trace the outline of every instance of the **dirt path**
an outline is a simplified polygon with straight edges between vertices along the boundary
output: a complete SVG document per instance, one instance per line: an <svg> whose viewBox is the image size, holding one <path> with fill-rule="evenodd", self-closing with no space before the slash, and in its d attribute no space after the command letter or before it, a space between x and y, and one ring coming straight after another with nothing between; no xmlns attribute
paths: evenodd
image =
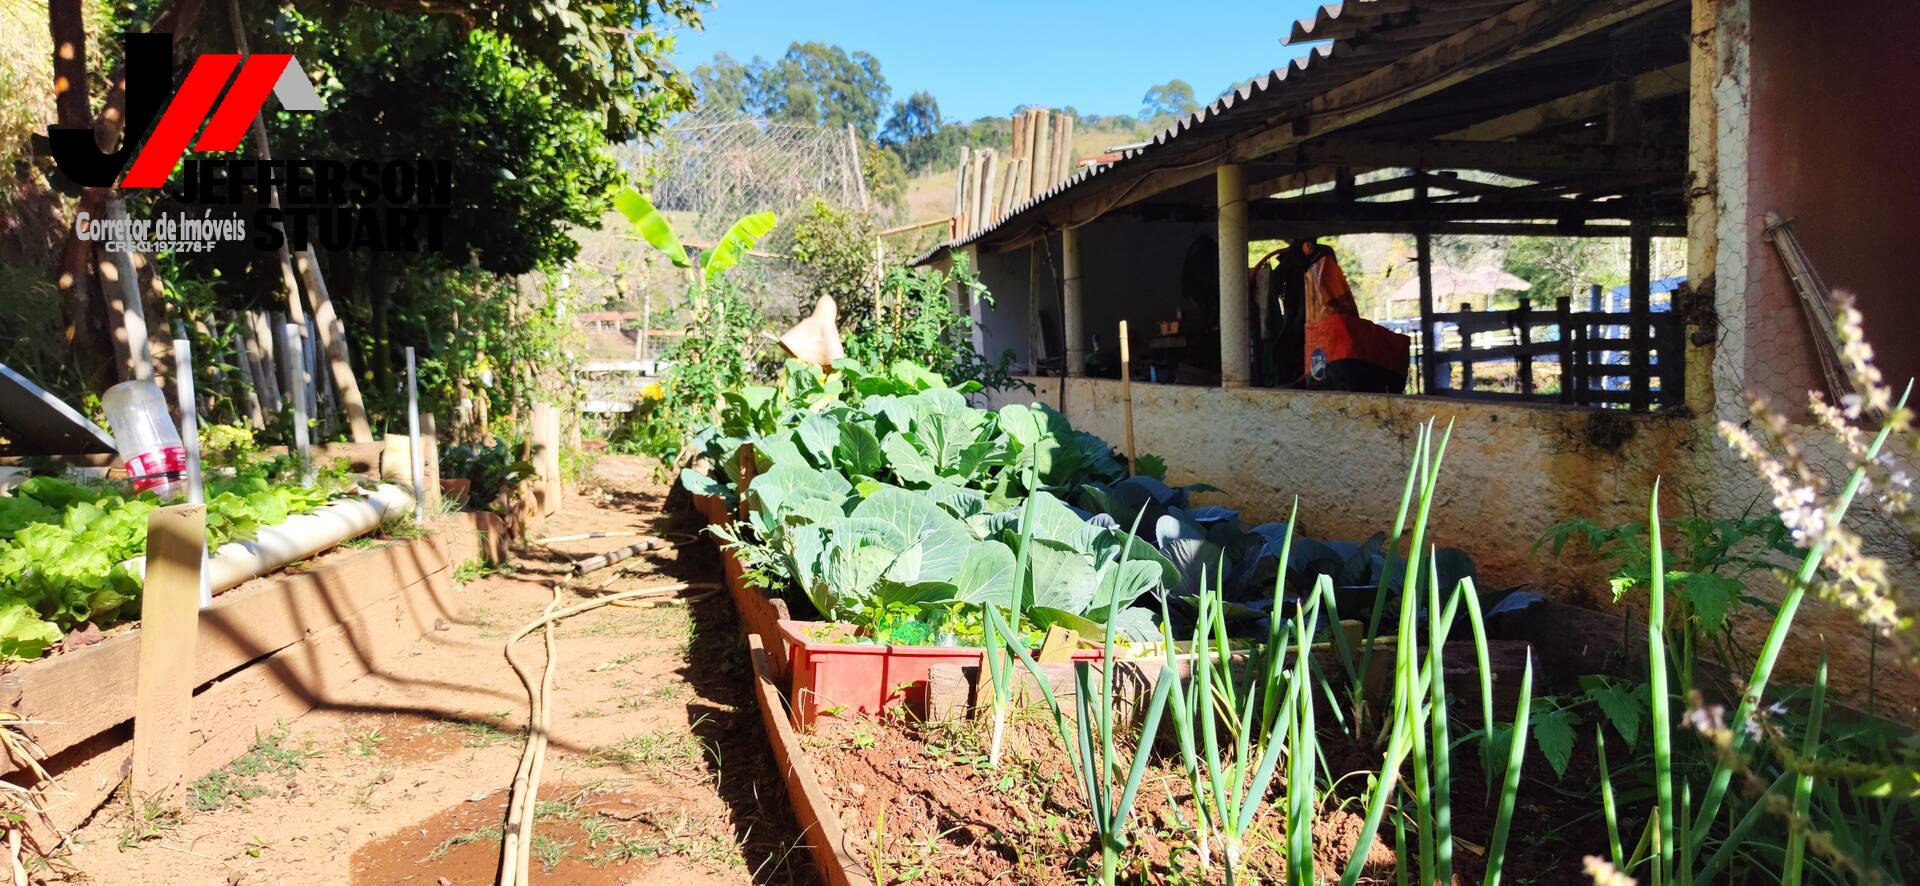
<svg viewBox="0 0 1920 886"><path fill-rule="evenodd" d="M505 637L540 614L550 598L547 583L565 573L564 557L532 547L505 571L464 582L461 618L414 643L406 679L366 676L350 686L350 702L310 713L259 739L252 751L195 784L186 809L134 809L118 800L76 834L78 879L103 883L492 883L497 865L500 827L523 739L528 699L501 652ZM561 664L533 853L533 879L559 884L809 882L812 877L768 753L751 692L751 674L724 594L690 604L642 609L608 606L563 622L559 631ZM601 489L568 497L565 511L535 528L534 536L633 528L655 534L692 532L693 515L660 513L665 488L640 461L611 456L600 461ZM709 546L693 545L594 574L617 591L669 580L717 581L719 563ZM624 546L630 537L555 545L572 558ZM523 643L523 659L541 662L538 634Z"/></svg>

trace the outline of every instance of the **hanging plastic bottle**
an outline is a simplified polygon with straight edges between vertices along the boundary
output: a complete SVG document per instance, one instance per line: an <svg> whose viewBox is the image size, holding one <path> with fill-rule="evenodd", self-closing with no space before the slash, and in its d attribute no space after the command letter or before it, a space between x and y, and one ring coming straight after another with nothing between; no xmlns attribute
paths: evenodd
<svg viewBox="0 0 1920 886"><path fill-rule="evenodd" d="M147 380L130 380L113 386L103 395L102 404L120 456L125 464L136 492L153 492L164 499L178 498L186 492L186 453L181 436L167 409L164 394L156 384Z"/></svg>

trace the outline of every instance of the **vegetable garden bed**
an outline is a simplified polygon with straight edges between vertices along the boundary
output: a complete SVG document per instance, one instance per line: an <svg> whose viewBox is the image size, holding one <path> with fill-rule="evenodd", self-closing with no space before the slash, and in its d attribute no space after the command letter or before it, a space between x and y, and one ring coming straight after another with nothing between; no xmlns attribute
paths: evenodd
<svg viewBox="0 0 1920 886"><path fill-rule="evenodd" d="M1910 840L1920 782L1911 732L1827 702L1824 686L1764 689L1793 608L1781 606L1751 678L1724 669L1695 650L1725 651L1741 573L1802 560L1802 577L1820 561L1762 520L1672 520L1678 549L1666 550L1657 498L1644 526L1562 529L1613 538L1614 592L1649 596L1644 624L1557 605L1528 592L1479 590L1470 557L1427 540L1449 432L1421 425L1391 530L1359 543L1313 541L1292 521L1242 528L1237 512L1192 501L1209 486L1170 487L1157 458L1128 461L1038 404L987 411L910 366L879 374L842 363L831 376L790 362L780 386L728 393L718 426L700 436L708 471L681 475L726 551L730 589L751 635L769 737L786 769L796 813L830 882L888 881L930 874L958 882L1270 879L1348 884L1394 876L1423 881L1607 881L1616 870L1662 882L1829 881L1915 866Z"/></svg>
<svg viewBox="0 0 1920 886"><path fill-rule="evenodd" d="M476 559L504 559L503 523L492 514L461 514L433 520L419 536L366 549L340 550L311 567L256 579L220 596L201 612L192 662L194 690L188 756L178 767L187 780L223 765L247 748L256 733L328 702L334 692L359 676L395 669L397 650L459 612L452 591L456 565ZM91 645L16 666L0 676L0 700L32 723L25 729L46 754L44 764L58 786L45 803L54 826L68 829L85 820L125 779L131 765L134 707L142 634L137 625Z"/></svg>

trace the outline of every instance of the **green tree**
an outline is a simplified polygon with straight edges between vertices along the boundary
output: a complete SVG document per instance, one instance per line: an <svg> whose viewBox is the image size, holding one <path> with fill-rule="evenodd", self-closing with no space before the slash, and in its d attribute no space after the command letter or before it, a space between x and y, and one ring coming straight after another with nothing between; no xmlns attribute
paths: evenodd
<svg viewBox="0 0 1920 886"><path fill-rule="evenodd" d="M753 111L750 81L750 69L724 52L718 52L709 63L696 66L691 76L698 103L703 107L712 109L745 112Z"/></svg>
<svg viewBox="0 0 1920 886"><path fill-rule="evenodd" d="M1609 265L1608 257L1599 243L1591 238L1520 236L1510 241L1504 262L1504 270L1529 281L1533 285L1529 293L1536 300L1549 302L1560 296L1574 296L1576 306L1585 307L1584 297L1590 284L1612 286L1625 281Z"/></svg>
<svg viewBox="0 0 1920 886"><path fill-rule="evenodd" d="M1182 80L1176 79L1150 88L1143 97L1139 118L1162 128L1170 121L1189 115L1199 110L1191 85Z"/></svg>
<svg viewBox="0 0 1920 886"><path fill-rule="evenodd" d="M881 117L887 110L891 91L874 56L864 52L850 52L838 46L816 42L794 42L781 57L770 60L757 56L744 66L722 52L694 71L694 83L702 102L711 107L742 111L774 121L828 127L853 126L862 138L871 139L879 132Z"/></svg>

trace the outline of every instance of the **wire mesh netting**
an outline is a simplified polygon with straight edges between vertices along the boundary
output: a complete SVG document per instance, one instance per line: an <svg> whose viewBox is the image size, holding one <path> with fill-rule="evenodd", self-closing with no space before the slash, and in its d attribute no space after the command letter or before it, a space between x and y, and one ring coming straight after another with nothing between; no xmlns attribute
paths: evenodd
<svg viewBox="0 0 1920 886"><path fill-rule="evenodd" d="M731 112L702 109L680 116L653 143L631 143L615 148L615 154L636 178L647 183L653 204L682 224L681 236L708 242L744 214L770 210L786 218L816 195L838 206L858 205L860 185L855 146L847 130L771 122Z"/></svg>

